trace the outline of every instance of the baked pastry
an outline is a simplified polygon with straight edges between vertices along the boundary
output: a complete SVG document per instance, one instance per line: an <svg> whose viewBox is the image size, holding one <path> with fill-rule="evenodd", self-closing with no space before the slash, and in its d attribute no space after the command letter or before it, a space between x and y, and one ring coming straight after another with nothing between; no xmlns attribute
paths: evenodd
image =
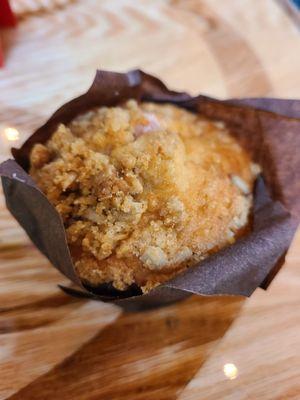
<svg viewBox="0 0 300 400"><path fill-rule="evenodd" d="M102 283L111 283L116 289L124 290L135 283L146 292L227 245L233 243L247 228L251 211L253 184L260 167L252 163L248 155L231 135L222 122L214 122L176 106L168 104L138 103L133 99L117 107L101 107L78 116L68 125L59 125L46 144L35 144L30 154L30 174L62 217L66 229L67 239L76 270L82 281L91 286L96 286Z"/></svg>

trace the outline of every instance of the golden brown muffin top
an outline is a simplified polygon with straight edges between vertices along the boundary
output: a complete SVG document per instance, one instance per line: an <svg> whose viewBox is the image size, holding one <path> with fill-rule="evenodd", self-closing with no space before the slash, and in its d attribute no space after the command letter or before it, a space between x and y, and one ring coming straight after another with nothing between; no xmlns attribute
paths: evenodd
<svg viewBox="0 0 300 400"><path fill-rule="evenodd" d="M146 291L233 241L247 223L252 201L253 182L258 170L246 153L229 133L223 123L210 121L176 106L141 103L131 100L120 106L95 109L74 119L68 126L60 125L46 144L36 144L31 153L31 175L63 218L72 255L78 272L82 279L94 285L104 282L112 282L117 289L126 289L131 283L136 283Z"/></svg>

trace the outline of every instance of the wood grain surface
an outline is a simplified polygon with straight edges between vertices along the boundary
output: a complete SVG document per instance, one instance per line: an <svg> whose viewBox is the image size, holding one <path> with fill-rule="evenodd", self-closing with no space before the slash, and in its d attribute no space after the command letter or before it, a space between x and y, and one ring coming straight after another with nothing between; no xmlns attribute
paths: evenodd
<svg viewBox="0 0 300 400"><path fill-rule="evenodd" d="M124 314L117 306L70 298L58 289L57 284L69 284L34 247L6 209L1 191L0 198L0 399L64 399L187 400L300 399L300 233L296 236L285 265L267 292L258 289L250 299L234 297L195 297L171 306L142 313ZM300 97L300 39L299 28L278 1L272 0L154 0L150 1L118 0L13 0L13 5L19 20L18 30L1 32L6 61L5 68L0 71L0 159L7 158L10 144L18 145L62 103L84 91L90 84L97 67L121 71L138 67L159 76L173 88L196 93L200 92L219 97L258 96ZM21 136L11 143L6 140L8 127L16 128Z"/></svg>

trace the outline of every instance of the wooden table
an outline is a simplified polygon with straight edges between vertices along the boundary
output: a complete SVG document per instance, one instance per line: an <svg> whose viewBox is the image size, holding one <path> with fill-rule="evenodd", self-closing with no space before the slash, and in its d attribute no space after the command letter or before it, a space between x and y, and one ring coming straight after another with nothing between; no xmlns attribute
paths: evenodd
<svg viewBox="0 0 300 400"><path fill-rule="evenodd" d="M183 400L300 399L300 238L298 234L288 254L286 263L267 292L259 290L249 299L227 297L191 298L181 303L145 313L124 314L116 306L66 297L57 287L57 283L69 284L33 246L6 210L2 194L0 200L0 399L68 399ZM259 96L300 97L300 41L299 30L279 2L274 0L202 0L155 0L149 1L119 0L110 1L88 0L14 0L14 4L19 20L18 30L2 33L6 56L6 67L0 71L0 111L1 135L7 126L17 128L22 141L63 102L84 91L89 86L97 67L121 71L137 67L158 75L173 88L223 97L242 96ZM6 149L1 147L1 158L7 158Z"/></svg>

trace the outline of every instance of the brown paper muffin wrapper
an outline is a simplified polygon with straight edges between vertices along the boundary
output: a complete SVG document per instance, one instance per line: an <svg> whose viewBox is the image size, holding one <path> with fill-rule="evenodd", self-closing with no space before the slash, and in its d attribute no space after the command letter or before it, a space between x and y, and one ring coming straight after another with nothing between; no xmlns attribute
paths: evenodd
<svg viewBox="0 0 300 400"><path fill-rule="evenodd" d="M235 295L250 296L257 287L267 288L283 263L297 226L300 210L300 101L261 98L253 99L234 99L222 101L203 96L192 97L185 93L180 93L169 90L160 80L141 71L135 70L124 74L105 71L98 71L91 87L86 93L64 105L18 149L11 150L15 160L10 159L0 165L0 170L7 207L42 253L50 260L52 264L77 285L78 289L71 287L62 289L69 294L116 303L128 309L137 309L151 307L176 301L192 294L203 295ZM169 102L214 119L224 121L233 134L250 153L254 161L258 162L263 170L263 176L257 180L254 195L253 222L251 232L240 239L169 281L162 284L147 294L142 294L141 289L134 285L124 292L114 289L111 284L104 284L96 288L84 286L77 275L72 262L66 239L63 223L58 213L27 173L29 166L29 156L32 146L36 143L44 143L49 139L59 123L69 123L74 117L96 106L114 106L130 98L161 103Z"/></svg>

